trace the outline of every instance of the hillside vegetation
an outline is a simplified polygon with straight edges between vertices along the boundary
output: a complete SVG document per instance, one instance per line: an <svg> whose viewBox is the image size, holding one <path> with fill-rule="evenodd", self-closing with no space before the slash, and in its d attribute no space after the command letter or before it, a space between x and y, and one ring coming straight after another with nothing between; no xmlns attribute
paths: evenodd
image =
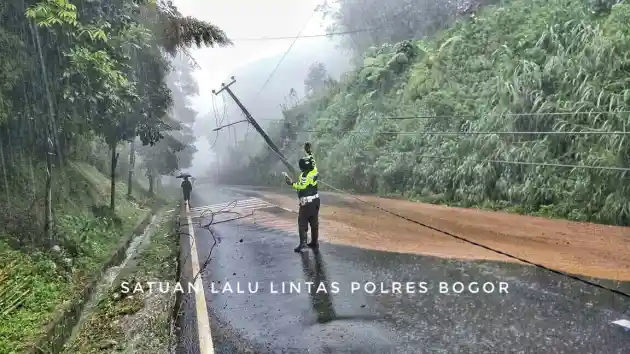
<svg viewBox="0 0 630 354"><path fill-rule="evenodd" d="M24 353L40 344L55 352L73 326L85 295L98 278L102 270L126 244L136 226L161 199L151 195L159 188L161 176L171 175L190 165L193 153L191 128L196 114L189 106L188 98L196 94L196 84L192 78L193 64L185 54L188 48L231 44L225 34L214 25L181 15L170 1L156 0L26 0L22 1L0 1L0 255L0 354ZM147 181L149 191L138 188L138 178Z"/></svg>
<svg viewBox="0 0 630 354"><path fill-rule="evenodd" d="M551 0L513 0L483 8L426 40L409 40L370 48L363 56L363 63L324 91L306 98L286 111L283 119L289 124L270 132L276 142L289 139L284 151L295 161L302 154L301 145L307 139L313 142L322 180L336 187L360 193L377 193L465 206L481 206L621 225L630 225L630 188L623 170L575 167L582 166L630 167L630 145L626 135L612 132L627 132L630 115L630 70L629 43L630 4L612 5L613 1ZM265 149L247 166L225 172L221 178L228 183L280 184L282 168L274 154Z"/></svg>
<svg viewBox="0 0 630 354"><path fill-rule="evenodd" d="M13 215L19 224L6 224L0 235L0 307L0 333L0 353L23 353L43 337L51 322L62 314L100 271L104 262L108 260L149 211L148 199L141 192L134 194L135 200L119 200L117 214L110 214L107 207L98 207L107 204L109 197L109 179L91 166L83 164L73 164L67 170L59 171L63 182L58 184L54 207L63 213L55 218L58 244L49 249L38 249L31 246L40 233L37 227L40 223L23 220L15 211L1 215ZM119 184L119 193L126 192L126 185ZM17 233L23 239L18 243L15 238ZM46 179L40 175L35 177L40 182ZM33 215L22 210L24 216Z"/></svg>

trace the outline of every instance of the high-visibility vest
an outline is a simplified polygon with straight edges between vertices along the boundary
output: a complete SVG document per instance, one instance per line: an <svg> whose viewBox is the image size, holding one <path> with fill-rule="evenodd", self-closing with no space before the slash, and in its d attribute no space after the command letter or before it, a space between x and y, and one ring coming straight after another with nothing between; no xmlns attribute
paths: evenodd
<svg viewBox="0 0 630 354"><path fill-rule="evenodd" d="M292 187L297 190L299 198L305 197L312 196L318 193L318 187L317 189L318 181L318 172L316 168L314 168L306 173L301 173L298 178L298 181L292 184Z"/></svg>

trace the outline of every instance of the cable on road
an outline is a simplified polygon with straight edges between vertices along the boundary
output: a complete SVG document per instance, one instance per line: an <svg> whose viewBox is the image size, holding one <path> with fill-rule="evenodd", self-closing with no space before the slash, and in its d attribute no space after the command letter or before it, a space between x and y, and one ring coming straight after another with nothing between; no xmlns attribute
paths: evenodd
<svg viewBox="0 0 630 354"><path fill-rule="evenodd" d="M231 210L237 205L238 201L235 200L219 210L215 211L207 209L202 212L199 218L210 217L210 221L204 224L200 221L193 223L193 226L204 229L210 232L210 233L213 238L213 244L203 264L197 273L192 277L192 282L195 282L198 276L204 271L210 260L212 252L218 243L215 233L211 226L221 223L240 219L251 216L254 214L243 215L242 214ZM220 215L221 214L236 214L240 216L234 218L217 222L214 220L216 215ZM192 237L189 233L180 231L179 230L178 235L187 235ZM183 263L185 264L190 256L190 252L189 251L186 258L185 258ZM179 227L189 226L189 224L181 224L177 226ZM195 243L196 241L193 237L192 242Z"/></svg>
<svg viewBox="0 0 630 354"><path fill-rule="evenodd" d="M212 226L217 224L240 219L252 216L253 212L251 214L243 215L241 213L231 210L238 205L238 200L234 200L221 209L215 211L209 209L201 211L200 219L202 219L209 216L210 220L204 224L202 221L197 221L190 224L181 224L181 215L177 215L177 226L176 224L178 238L185 234L191 239L191 243L195 244L196 242L195 238L187 232L181 230L182 227L189 226L201 228L207 230L213 238L213 243L204 262L199 268L198 272L193 277L191 283L195 283L198 277L205 271L211 260L212 253L218 243L218 240ZM221 214L236 214L239 216L229 219L216 222L214 217ZM178 317L183 305L183 301L180 301L174 313ZM181 265L186 265L189 257L191 256L191 250L189 250ZM184 272L180 272L180 277L178 280L179 283Z"/></svg>
<svg viewBox="0 0 630 354"><path fill-rule="evenodd" d="M364 200L355 196L350 193L326 183L320 180L319 183L349 197L383 212L415 224L451 237L464 242L487 250L521 262L574 280L597 288L603 290L608 291L625 298L630 299L630 294L610 287L605 286L589 280L570 274L554 269L538 263L533 262L523 258L494 248L452 233L427 224L397 213ZM270 149L282 159L284 158L273 149ZM291 164L296 170L300 170L297 167Z"/></svg>

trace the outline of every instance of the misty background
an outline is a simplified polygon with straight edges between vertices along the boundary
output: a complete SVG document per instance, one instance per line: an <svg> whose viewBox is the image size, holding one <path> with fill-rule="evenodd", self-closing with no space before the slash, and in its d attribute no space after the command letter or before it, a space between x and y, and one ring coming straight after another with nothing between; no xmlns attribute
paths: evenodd
<svg viewBox="0 0 630 354"><path fill-rule="evenodd" d="M298 34L305 36L325 34L330 22L320 13L314 15L314 10L322 1L302 1L278 0L261 3L242 0L225 3L201 3L195 0L175 0L175 4L183 14L211 22L223 29L234 42L234 46L226 48L207 48L191 50L191 55L198 65L193 75L199 86L199 96L192 100L191 108L198 112L194 127L196 152L189 172L198 177L219 166L221 153L238 145L244 156L252 154L263 142L256 132L245 123L236 124L219 132L212 132L213 128L246 119L226 92L215 96L211 91L221 89L221 83L229 83L231 75L235 77L236 83L230 87L256 120L265 128L276 123L281 116L281 104L286 103L291 89L296 90L298 98L304 96L304 82L310 66L317 62L324 64L330 75L336 79L351 67L349 57L340 47L340 39L332 37L315 37L298 39L287 55L283 57ZM278 68L270 79L271 72ZM273 39L278 37L289 37L284 39Z"/></svg>
<svg viewBox="0 0 630 354"><path fill-rule="evenodd" d="M193 76L199 85L199 95L191 100L191 106L198 114L194 127L197 149L190 172L199 176L219 167L221 157L238 145L240 164L262 147L262 140L247 123L239 123L223 130L218 134L211 129L245 119L242 112L227 94L212 95L212 90L218 90L234 76L237 82L230 87L251 114L266 131L282 118L282 106L299 101L305 96L304 82L312 65L322 64L327 77L336 80L362 62L365 51L372 46L428 37L440 29L448 27L457 17L471 13L480 6L497 2L493 0L448 0L432 1L393 0L385 2L374 0L299 1L283 0L264 1L264 3L241 0L222 3L205 3L194 0L175 0L174 3L184 15L190 15L215 24L222 29L234 43L232 47L192 49L190 53L198 66Z"/></svg>
<svg viewBox="0 0 630 354"><path fill-rule="evenodd" d="M336 80L345 72L351 69L352 51L342 45L350 41L358 53L378 40L366 42L364 38L340 35L316 37L331 32L342 32L349 28L339 28L331 15L325 11L327 6L329 12L339 8L339 4L310 1L277 0L260 3L242 0L225 3L203 3L193 0L176 0L175 4L184 15L192 15L215 24L222 28L234 42L234 47L192 49L191 54L198 66L194 74L199 86L199 96L192 100L192 108L199 113L194 128L197 149L190 172L194 175L203 175L221 164L220 158L230 149L235 149L237 145L241 156L251 156L263 145L262 138L246 123L237 124L215 133L211 129L245 119L242 112L229 96L224 92L216 96L211 91L221 89L221 83L228 83L233 75L237 82L230 88L265 130L278 123L282 116L281 105L304 97L304 82L312 64L322 63L328 76ZM357 18L351 31L359 31L371 25L369 18ZM405 1L392 1L387 9L392 10ZM361 7L369 2L343 1L339 3L353 3ZM362 39L364 43L362 47L351 41ZM362 16L372 16L376 13L361 13ZM388 15L398 15L396 10ZM296 90L291 98L291 90ZM319 12L313 11L319 6ZM378 12L378 7L371 7ZM402 33L406 40L407 33Z"/></svg>

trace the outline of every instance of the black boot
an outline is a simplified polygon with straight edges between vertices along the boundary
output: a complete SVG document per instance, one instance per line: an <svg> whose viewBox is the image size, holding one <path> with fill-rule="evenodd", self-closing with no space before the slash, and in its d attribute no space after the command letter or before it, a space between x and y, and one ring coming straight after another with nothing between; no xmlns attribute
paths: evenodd
<svg viewBox="0 0 630 354"><path fill-rule="evenodd" d="M307 247L306 243L307 239L306 231L302 230L300 230L299 233L300 243L294 250L294 252L300 252Z"/></svg>
<svg viewBox="0 0 630 354"><path fill-rule="evenodd" d="M311 242L306 245L310 248L314 248L315 249L319 247L318 238L318 227L311 227Z"/></svg>

